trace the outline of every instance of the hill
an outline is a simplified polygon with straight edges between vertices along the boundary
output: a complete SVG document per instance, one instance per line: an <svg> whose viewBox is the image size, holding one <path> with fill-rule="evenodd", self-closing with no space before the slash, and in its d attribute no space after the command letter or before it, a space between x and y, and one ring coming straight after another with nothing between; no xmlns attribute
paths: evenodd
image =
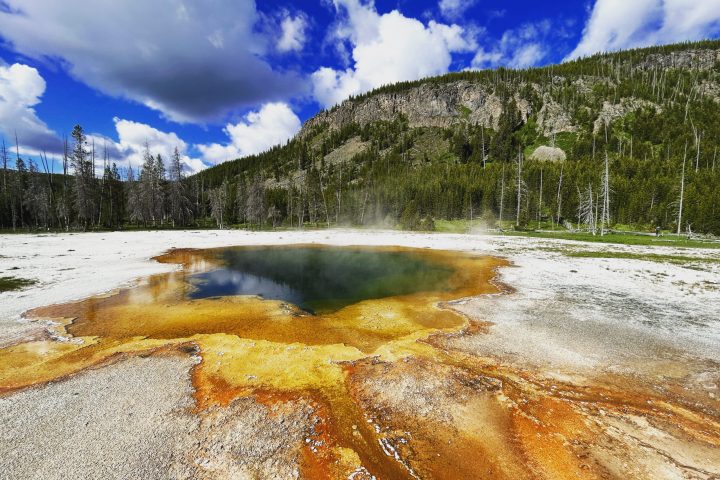
<svg viewBox="0 0 720 480"><path fill-rule="evenodd" d="M206 189L223 188L226 192L226 221L263 224L334 223L394 225L398 223L407 228L430 228L434 219L484 218L511 220L519 226L534 222L585 224L584 228L600 228L601 221L644 228L659 227L686 230L720 233L720 169L716 169L718 139L720 135L720 41L707 41L597 55L558 65L531 69L464 72L386 86L347 101L310 119L292 141L265 153L221 164L192 178ZM602 216L605 159L608 155L609 215Z"/></svg>

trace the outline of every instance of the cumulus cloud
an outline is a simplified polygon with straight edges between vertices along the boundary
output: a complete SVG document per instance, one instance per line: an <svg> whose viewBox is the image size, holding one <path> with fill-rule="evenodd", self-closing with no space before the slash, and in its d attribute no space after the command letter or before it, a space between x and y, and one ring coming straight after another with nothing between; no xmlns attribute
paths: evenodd
<svg viewBox="0 0 720 480"><path fill-rule="evenodd" d="M45 81L35 68L16 63L10 66L0 65L0 133L13 143L16 133L21 152L35 156L41 152L62 154L62 140L37 115L34 108L39 104L46 88ZM105 149L111 159L125 166L136 168L142 164L146 143L153 154L160 154L168 160L177 146L181 156L187 172L196 172L206 167L200 159L192 158L188 155L188 144L172 132L166 133L145 124L123 119L113 118L119 141L97 134L88 134L88 143L94 143L97 157L101 159Z"/></svg>
<svg viewBox="0 0 720 480"><path fill-rule="evenodd" d="M4 0L0 9L0 34L18 53L37 59L56 61L76 79L109 95L128 98L146 105L179 122L204 122L218 120L232 110L282 98L302 92L305 84L296 74L274 70L262 57L275 45L271 35L260 33L256 27L259 15L253 0L215 0L210 7L204 0L167 0L162 2L142 0L125 0L121 2L73 0L58 1L36 0ZM299 37L290 35L287 45L293 49Z"/></svg>
<svg viewBox="0 0 720 480"><path fill-rule="evenodd" d="M287 104L278 102L263 105L259 111L252 111L245 116L244 120L236 124L228 124L224 129L229 139L229 143L223 144L215 143L196 146L202 154L204 159L211 164L215 164L263 152L276 145L281 144L294 136L301 129L301 121L290 108Z"/></svg>
<svg viewBox="0 0 720 480"><path fill-rule="evenodd" d="M466 11L476 3L476 0L440 0L438 4L441 13L444 17L452 20L456 20L463 16Z"/></svg>
<svg viewBox="0 0 720 480"><path fill-rule="evenodd" d="M45 81L36 69L25 65L17 63L9 66L0 64L0 134L10 140L17 136L19 142L25 152L34 153L43 152L56 153L60 151L62 143L56 134L38 117L34 107L39 104L46 88Z"/></svg>
<svg viewBox="0 0 720 480"><path fill-rule="evenodd" d="M346 16L338 23L331 40L351 45L353 65L344 70L322 67L312 74L314 96L322 105L331 106L354 94L359 94L381 85L446 73L452 61L452 53L468 51L475 48L475 44L468 32L458 25L448 25L432 21L426 25L416 19L406 17L396 10L380 15L372 3L363 4L358 0L334 0L335 9Z"/></svg>
<svg viewBox="0 0 720 480"><path fill-rule="evenodd" d="M118 137L118 142L107 141L106 139L96 140L96 148L108 146L111 158L121 159L126 165L136 168L143 164L146 146L153 155L161 155L167 164L175 149L179 151L184 168L188 173L194 173L207 167L200 159L192 158L188 155L189 145L173 132L164 132L146 124L116 117L113 119Z"/></svg>
<svg viewBox="0 0 720 480"><path fill-rule="evenodd" d="M96 157L96 175L102 175L102 160L106 154L111 162L115 162L122 169L132 168L136 173L144 162L144 154L147 148L153 156L162 155L167 168L170 159L176 148L180 154L184 171L189 174L198 172L208 167L201 159L191 157L188 153L190 146L173 132L164 132L143 123L115 117L114 122L118 140L99 134L87 134L88 148L94 148Z"/></svg>
<svg viewBox="0 0 720 480"><path fill-rule="evenodd" d="M568 57L570 59L602 52L649 45L701 39L717 35L720 31L720 0L596 0L588 21L584 29L581 41Z"/></svg>
<svg viewBox="0 0 720 480"><path fill-rule="evenodd" d="M539 64L548 55L548 40L553 31L551 22L547 20L525 24L516 29L506 31L498 42L489 48L480 48L472 61L472 68L490 68L500 66L506 66L516 68L525 68Z"/></svg>
<svg viewBox="0 0 720 480"><path fill-rule="evenodd" d="M306 17L300 13L294 17L286 13L280 25L282 33L277 43L277 48L280 52L301 51L306 41L306 32L308 25Z"/></svg>

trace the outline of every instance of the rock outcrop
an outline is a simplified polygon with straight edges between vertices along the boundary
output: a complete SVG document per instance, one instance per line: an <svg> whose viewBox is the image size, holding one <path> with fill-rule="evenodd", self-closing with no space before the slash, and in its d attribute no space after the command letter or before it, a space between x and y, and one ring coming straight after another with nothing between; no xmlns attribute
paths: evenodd
<svg viewBox="0 0 720 480"><path fill-rule="evenodd" d="M623 117L629 113L638 109L646 107L652 108L658 113L662 112L662 107L654 103L644 100L630 97L624 98L619 103L613 103L606 101L603 103L603 107L598 117L595 121L593 127L593 133L597 134L603 131L604 127L609 125L615 119Z"/></svg>
<svg viewBox="0 0 720 480"><path fill-rule="evenodd" d="M307 122L300 133L305 135L318 125L327 124L336 129L351 123L362 125L378 121L393 121L399 113L406 117L411 127L449 127L463 121L491 128L497 128L499 118L503 110L503 103L501 98L490 91L485 84L463 80L444 84L427 83L401 92L375 94L360 100L348 100L330 110L322 112ZM515 103L523 118L527 119L531 112L531 106L528 101L515 95Z"/></svg>
<svg viewBox="0 0 720 480"><path fill-rule="evenodd" d="M545 161L564 161L567 157L565 152L560 148L556 147L544 146L540 146L530 155L530 159L534 160Z"/></svg>
<svg viewBox="0 0 720 480"><path fill-rule="evenodd" d="M650 54L636 65L643 69L691 69L708 70L714 68L720 61L720 50L714 49L692 49L675 52Z"/></svg>
<svg viewBox="0 0 720 480"><path fill-rule="evenodd" d="M573 132L578 129L573 123L572 119L568 112L559 104L552 99L550 95L546 94L543 101L543 105L538 113L537 120L538 127L543 134L548 137L555 133L566 132Z"/></svg>

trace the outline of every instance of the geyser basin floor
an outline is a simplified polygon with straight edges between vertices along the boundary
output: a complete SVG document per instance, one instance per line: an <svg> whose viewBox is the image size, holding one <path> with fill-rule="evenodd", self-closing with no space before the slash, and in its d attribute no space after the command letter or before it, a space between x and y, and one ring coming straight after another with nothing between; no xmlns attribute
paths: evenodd
<svg viewBox="0 0 720 480"><path fill-rule="evenodd" d="M436 351L420 341L435 333L459 331L466 323L462 316L438 305L445 300L499 291L490 281L496 268L506 263L497 259L443 251L394 248L343 248L303 246L295 247L239 248L219 250L178 250L160 257L158 261L183 264L182 271L153 276L134 287L78 302L39 308L28 313L31 318L58 320L57 336L71 336L71 341L46 340L19 344L0 351L0 391L7 391L50 381L79 371L117 355L143 352L172 344L197 344L203 361L193 372L198 411L217 405L225 406L234 399L261 391L270 394L317 394L332 412L337 445L324 454L335 463L345 458L353 469L363 466L378 474L397 475L403 470L394 460L386 458L367 423L346 392L346 373L349 363L368 357L391 361L411 355L435 357ZM319 312L314 315L281 300L283 295ZM283 293L276 299L267 299L247 294L271 291ZM215 296L218 289L243 295ZM253 286L247 286L248 275L252 275ZM202 282L223 283L219 288Z"/></svg>
<svg viewBox="0 0 720 480"><path fill-rule="evenodd" d="M285 241L387 242L495 251L511 256L520 268L501 268L502 277L522 289L516 294L483 297L458 306L472 318L497 320L494 327L450 314L458 326L425 326L419 342L407 337L359 338L356 345L336 350L337 344L294 344L283 341L239 340L237 336L214 333L193 334L192 339L123 337L134 333L130 325L104 326L105 332L77 331L75 335L107 333L108 337L88 337L85 354L77 345L42 341L12 347L17 353L46 351L37 367L42 374L45 364L71 371L80 364L124 359L128 354L112 355L115 351L143 354L162 344L148 360L161 356L187 355L194 343L203 362L193 369L196 426L191 439L169 456L173 471L186 478L221 478L225 476L330 478L366 478L369 471L381 478L710 478L718 474L718 406L703 388L717 381L716 365L699 363L689 351L665 352L663 371L648 361L642 371L626 370L644 360L650 323L635 331L632 353L636 363L619 362L617 354L626 345L587 328L598 328L600 319L587 304L577 304L576 283L589 298L601 290L608 295L596 297L606 318L615 316L614 298L621 298L633 314L620 322L630 328L642 312L634 289L622 297L612 297L618 280L625 277L635 285L645 272L664 270L677 282L678 268L610 261L570 260L517 239L352 232L284 233ZM162 245L189 243L264 242L266 234L162 234ZM669 295L663 278L642 294L673 317L684 318L683 294ZM587 371L575 360L585 354L577 345L616 344L611 357L600 357ZM557 331L580 305L583 313L562 336L550 336L540 328L548 319ZM5 429L7 436L0 441L1 453L26 440L20 428ZM8 404L0 398L0 424L6 428L14 407L8 402L21 396L7 392ZM67 380L35 389L37 406ZM160 298L167 285L147 283L149 288L138 299ZM113 238L144 243L153 235L113 234ZM34 405L23 410L27 427L42 430L43 423L32 423ZM73 409L73 402L61 403L49 396L45 408ZM87 236L61 236L82 251ZM549 357L551 371L539 362L551 346L559 358ZM93 389L74 393L103 401ZM41 237L12 237L19 242L43 242ZM695 289L687 304L699 302L703 294ZM83 432L67 428L68 434L82 442ZM714 311L710 296L703 304L703 312ZM127 414L128 403L117 404L118 415ZM464 294L450 291L438 296L454 299ZM95 433L98 419L93 417L86 429ZM78 376L98 377L92 369L84 369ZM712 279L712 275L693 271L689 276ZM138 255L142 246L127 247L130 255ZM425 319L425 307L410 313ZM564 296L559 302L548 294L556 291ZM80 419L88 416L84 408L75 412ZM516 321L515 326L502 316L510 313ZM34 247L42 256L53 249ZM92 262L96 251L81 254ZM82 275L83 263L76 263L77 275ZM369 355L377 341L386 343ZM695 320L693 328L710 328ZM662 311L653 316L662 325ZM74 457L82 462L93 462L92 458ZM131 313L145 315L140 307ZM225 376L238 378L229 384ZM674 332L685 333L681 324Z"/></svg>

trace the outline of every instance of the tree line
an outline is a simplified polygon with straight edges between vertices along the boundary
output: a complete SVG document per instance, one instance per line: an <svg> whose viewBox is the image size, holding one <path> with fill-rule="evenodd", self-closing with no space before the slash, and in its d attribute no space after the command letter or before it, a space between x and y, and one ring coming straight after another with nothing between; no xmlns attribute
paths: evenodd
<svg viewBox="0 0 720 480"><path fill-rule="evenodd" d="M43 155L40 165L0 144L0 158L3 164L1 223L5 229L47 230L242 226L260 228L347 225L368 225L432 230L435 219L481 219L492 225L508 221L517 228L542 224L580 228L599 233L618 225L649 229L658 227L681 231L720 232L720 172L715 145L698 154L691 137L676 136L658 148L644 138L653 131L638 132L631 148L611 125L607 143L579 135L568 148L571 159L559 162L530 160L522 142L535 127L517 120L517 112L508 109L497 132L473 125L449 129L409 128L404 119L324 132L323 142L314 150L307 140L295 139L284 146L245 160L240 166L231 162L187 178L177 149L168 160L146 148L140 169L120 168L105 156L98 162L80 125L73 130L73 142L63 160L64 174L52 174ZM355 137L366 147L344 161L326 162L327 153ZM445 145L446 151L431 159L417 145L429 137ZM15 157L15 170L8 167L11 156Z"/></svg>
<svg viewBox="0 0 720 480"><path fill-rule="evenodd" d="M71 133L72 143L66 142L62 160L62 173L54 173L47 156L40 154L41 170L35 159L22 157L16 144L15 152L10 152L4 140L0 146L0 159L2 163L2 186L0 210L0 226L5 229L20 230L64 230L117 229L130 226L143 227L179 227L193 224L195 215L180 155L177 148L169 160L167 168L161 155L153 155L146 145L143 162L137 172L130 166L121 170L116 163L110 161L106 150L101 159L97 158L95 147L88 144L87 136L80 125L76 125ZM14 169L8 168L14 159Z"/></svg>

